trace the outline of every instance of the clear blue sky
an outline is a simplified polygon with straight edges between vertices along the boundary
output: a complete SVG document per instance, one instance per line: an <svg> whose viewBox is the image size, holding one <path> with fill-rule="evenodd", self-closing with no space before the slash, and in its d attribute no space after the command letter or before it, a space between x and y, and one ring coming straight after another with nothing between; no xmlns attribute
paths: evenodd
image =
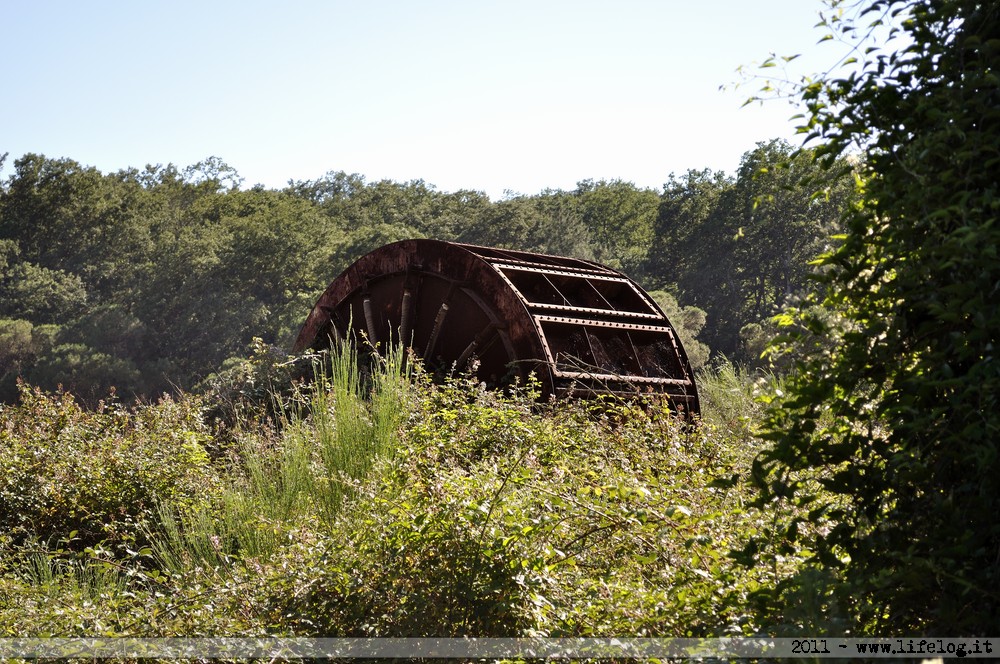
<svg viewBox="0 0 1000 664"><path fill-rule="evenodd" d="M241 173L246 183L280 188L290 179L316 179L332 169L360 173L368 179L423 180L443 191L478 189L497 199L507 190L531 195L547 188L571 189L582 179L622 179L658 190L670 173L705 167L734 172L742 154L764 139L793 137L792 108L784 102L740 108L754 86L720 92L738 81L737 67L761 62L770 52L810 54L795 64L808 71L829 64L831 53L817 44L819 0L503 0L344 1L294 0L46 1L0 0L0 153L10 152L9 162L27 152L70 158L105 171L172 162L180 168L217 155Z"/></svg>

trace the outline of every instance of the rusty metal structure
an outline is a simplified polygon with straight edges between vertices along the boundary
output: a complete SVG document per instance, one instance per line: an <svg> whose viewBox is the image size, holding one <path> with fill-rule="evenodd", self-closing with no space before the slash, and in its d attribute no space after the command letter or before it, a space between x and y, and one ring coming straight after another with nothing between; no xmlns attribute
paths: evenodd
<svg viewBox="0 0 1000 664"><path fill-rule="evenodd" d="M432 372L474 369L478 378L497 387L536 372L545 396L646 393L664 395L676 410L689 418L699 413L698 395L689 362L672 325L644 290L623 274L593 261L423 239L402 241L383 246L357 260L329 285L307 318L295 343L294 352L327 348L346 339L363 339L375 346L402 341L414 351Z"/></svg>

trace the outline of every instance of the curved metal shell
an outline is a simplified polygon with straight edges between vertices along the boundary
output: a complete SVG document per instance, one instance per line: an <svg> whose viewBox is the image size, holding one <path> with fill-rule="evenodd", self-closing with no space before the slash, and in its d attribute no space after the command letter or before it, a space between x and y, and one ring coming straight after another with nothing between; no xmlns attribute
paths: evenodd
<svg viewBox="0 0 1000 664"><path fill-rule="evenodd" d="M351 336L365 337L375 346L401 340L421 357L430 370L466 370L473 361L477 376L491 385L502 385L536 372L545 395L645 392L667 395L676 409L691 417L700 411L697 392L689 362L671 324L650 297L625 275L592 261L430 240L408 240L383 246L360 258L328 286L303 325L293 350L322 349Z"/></svg>

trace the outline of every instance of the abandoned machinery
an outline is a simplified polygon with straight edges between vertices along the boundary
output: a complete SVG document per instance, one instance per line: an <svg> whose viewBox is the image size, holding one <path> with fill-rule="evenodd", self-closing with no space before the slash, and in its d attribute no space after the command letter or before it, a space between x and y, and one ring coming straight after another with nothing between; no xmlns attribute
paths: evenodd
<svg viewBox="0 0 1000 664"><path fill-rule="evenodd" d="M431 372L474 369L477 377L493 387L525 379L533 370L540 381L543 396L646 393L663 395L677 411L690 418L699 414L699 401L689 362L670 322L644 290L623 274L592 261L431 240L407 240L382 246L356 261L329 285L310 313L297 338L294 351L320 350L346 339L364 339L375 346L401 340L414 350Z"/></svg>

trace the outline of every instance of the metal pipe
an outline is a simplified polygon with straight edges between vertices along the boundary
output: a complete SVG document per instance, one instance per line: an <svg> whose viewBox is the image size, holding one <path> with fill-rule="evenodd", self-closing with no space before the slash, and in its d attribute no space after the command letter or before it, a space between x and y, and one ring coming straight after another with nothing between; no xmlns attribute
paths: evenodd
<svg viewBox="0 0 1000 664"><path fill-rule="evenodd" d="M489 338L490 333L495 331L496 327L492 322L482 329L463 351L456 361L456 368L460 370L462 369L480 345Z"/></svg>

